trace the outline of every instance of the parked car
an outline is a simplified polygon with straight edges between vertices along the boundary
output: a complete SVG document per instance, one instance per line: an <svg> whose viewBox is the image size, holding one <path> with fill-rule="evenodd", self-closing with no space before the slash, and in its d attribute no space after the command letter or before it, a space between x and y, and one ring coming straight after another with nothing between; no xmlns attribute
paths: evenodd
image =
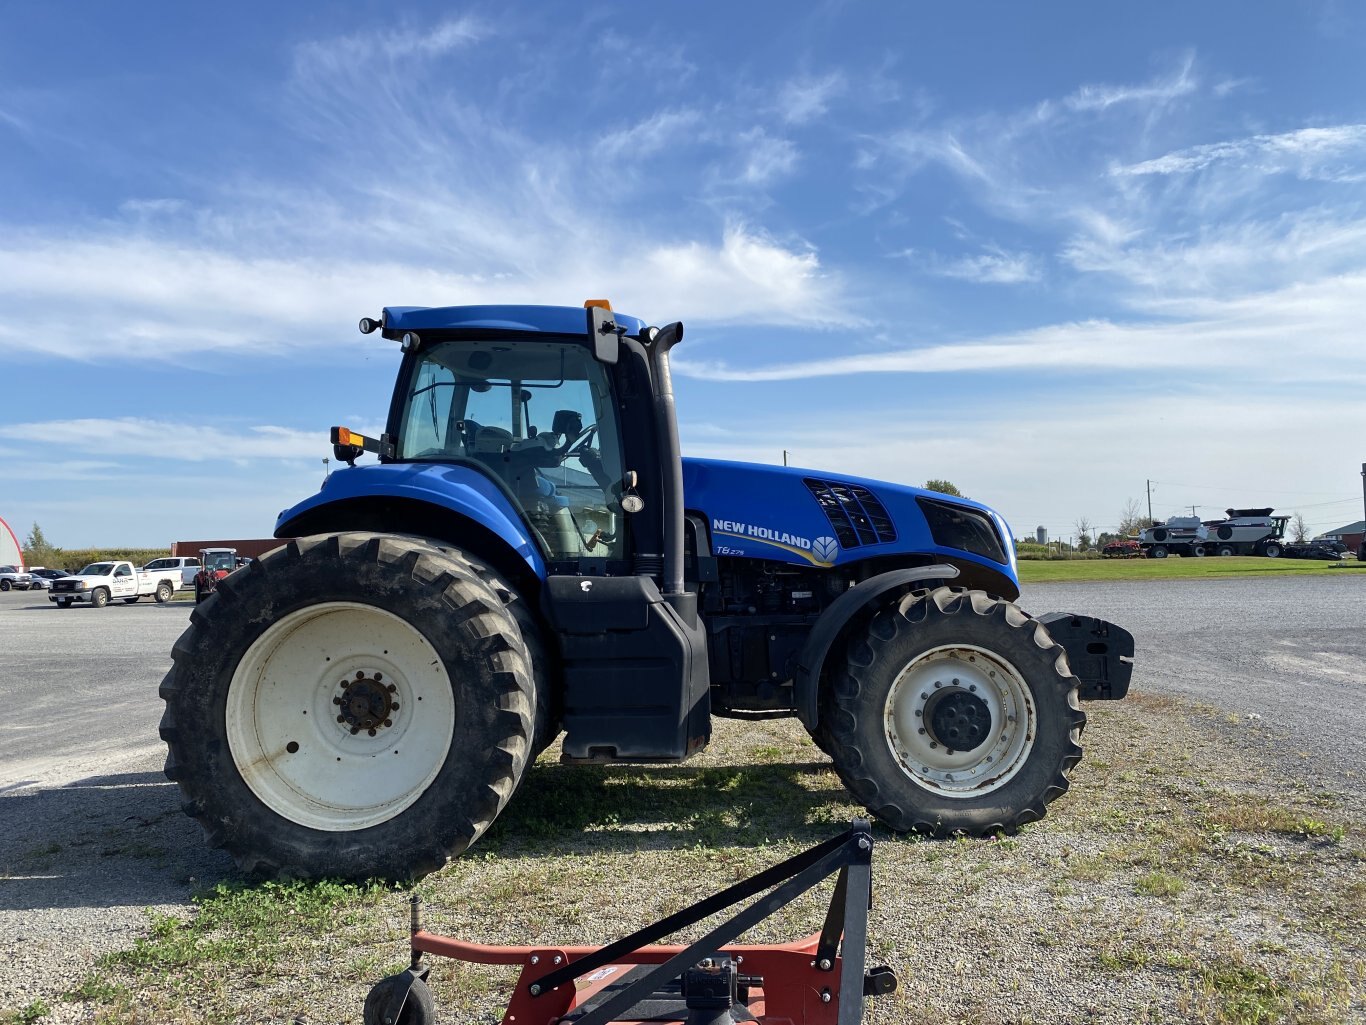
<svg viewBox="0 0 1366 1025"><path fill-rule="evenodd" d="M12 589L27 590L33 586L31 574L18 567L10 565L0 565L0 591L8 591Z"/></svg>
<svg viewBox="0 0 1366 1025"><path fill-rule="evenodd" d="M53 581L70 575L64 570L41 567L30 567L29 571L32 578L31 584L33 589L50 589Z"/></svg>
<svg viewBox="0 0 1366 1025"><path fill-rule="evenodd" d="M194 586L194 581L200 567L200 559L196 557L164 557L153 560L143 567L143 572L161 573L170 570L177 570L180 575L180 582L177 587L178 590L188 589Z"/></svg>

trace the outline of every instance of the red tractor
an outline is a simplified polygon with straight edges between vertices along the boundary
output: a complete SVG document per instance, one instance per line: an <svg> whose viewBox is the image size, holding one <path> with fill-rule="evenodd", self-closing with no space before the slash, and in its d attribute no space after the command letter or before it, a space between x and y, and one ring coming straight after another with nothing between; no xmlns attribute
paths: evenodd
<svg viewBox="0 0 1366 1025"><path fill-rule="evenodd" d="M194 579L195 597L196 603L201 602L216 589L218 582L235 569L241 563L234 548L210 548L200 550L200 568Z"/></svg>

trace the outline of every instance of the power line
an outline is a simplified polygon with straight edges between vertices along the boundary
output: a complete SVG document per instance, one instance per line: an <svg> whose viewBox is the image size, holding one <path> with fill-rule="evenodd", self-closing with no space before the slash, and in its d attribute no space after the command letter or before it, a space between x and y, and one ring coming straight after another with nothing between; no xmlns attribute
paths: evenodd
<svg viewBox="0 0 1366 1025"><path fill-rule="evenodd" d="M1260 494L1277 495L1302 495L1319 496L1331 493L1325 492L1294 492L1274 491L1255 486L1236 488L1229 488L1217 486L1201 485L1191 485L1153 479L1150 484L1162 484L1169 487L1178 487L1199 490L1211 490L1242 493L1255 492Z"/></svg>

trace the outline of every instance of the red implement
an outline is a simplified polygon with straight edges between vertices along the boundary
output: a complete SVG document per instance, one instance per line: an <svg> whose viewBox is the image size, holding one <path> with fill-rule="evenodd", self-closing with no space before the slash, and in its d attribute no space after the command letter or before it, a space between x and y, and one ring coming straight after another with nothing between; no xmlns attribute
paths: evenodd
<svg viewBox="0 0 1366 1025"><path fill-rule="evenodd" d="M417 898L413 901L412 968L377 984L366 1001L365 1025L428 1025L435 1020L422 959L425 954L482 964L520 965L522 969L503 1019L504 1025L728 1025L745 1021L769 1025L854 1025L861 1020L865 997L893 992L897 979L888 967L864 970L867 916L871 895L871 832L866 821L856 820L848 831L607 946L488 946L437 935L422 929ZM835 873L837 880L822 930L787 944L740 944L733 942L744 932ZM690 945L658 945L655 941L750 898L754 901Z"/></svg>

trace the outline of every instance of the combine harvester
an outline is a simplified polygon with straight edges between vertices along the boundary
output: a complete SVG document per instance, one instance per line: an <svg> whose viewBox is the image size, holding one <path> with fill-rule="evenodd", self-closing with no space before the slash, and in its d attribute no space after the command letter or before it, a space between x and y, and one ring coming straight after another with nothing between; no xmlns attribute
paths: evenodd
<svg viewBox="0 0 1366 1025"><path fill-rule="evenodd" d="M1139 544L1149 558L1165 558L1171 555L1198 557L1213 555L1224 557L1244 555L1277 558L1286 553L1284 535L1290 516L1273 516L1273 508L1238 509L1228 508L1224 520L1202 521L1196 516L1179 516L1144 529L1139 536Z"/></svg>

